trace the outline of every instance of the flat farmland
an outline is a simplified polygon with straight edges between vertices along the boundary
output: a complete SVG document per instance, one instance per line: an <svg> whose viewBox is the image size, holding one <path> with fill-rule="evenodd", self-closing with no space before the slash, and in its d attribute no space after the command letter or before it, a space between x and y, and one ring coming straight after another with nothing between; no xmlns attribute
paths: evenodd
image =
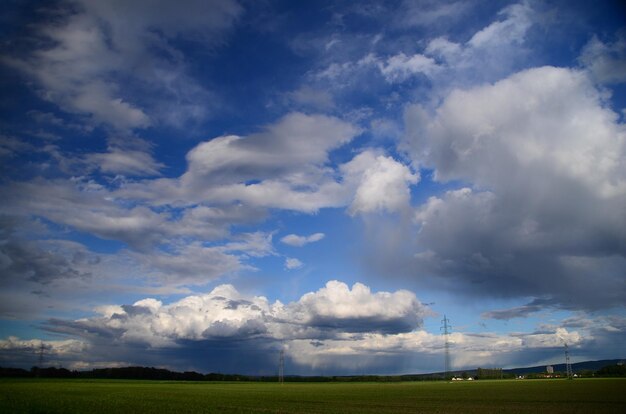
<svg viewBox="0 0 626 414"><path fill-rule="evenodd" d="M626 379L529 380L456 382L348 383L256 383L126 381L102 380L0 379L0 413L216 413L493 413L626 413Z"/></svg>

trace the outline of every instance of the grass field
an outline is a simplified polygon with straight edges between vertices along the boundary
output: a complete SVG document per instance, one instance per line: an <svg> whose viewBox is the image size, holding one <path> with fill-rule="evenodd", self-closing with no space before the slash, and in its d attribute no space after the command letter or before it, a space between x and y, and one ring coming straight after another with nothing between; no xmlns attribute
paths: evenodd
<svg viewBox="0 0 626 414"><path fill-rule="evenodd" d="M0 413L215 413L497 413L626 413L626 379L531 380L505 381L381 383L287 383L282 385L274 383L205 383L137 381L5 379L0 381Z"/></svg>

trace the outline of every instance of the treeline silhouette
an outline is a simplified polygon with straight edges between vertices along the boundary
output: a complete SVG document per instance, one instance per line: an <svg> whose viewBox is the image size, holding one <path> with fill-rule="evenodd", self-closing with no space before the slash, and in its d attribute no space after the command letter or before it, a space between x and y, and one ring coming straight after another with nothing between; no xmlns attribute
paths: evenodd
<svg viewBox="0 0 626 414"><path fill-rule="evenodd" d="M88 379L122 379L176 381L241 381L278 382L278 376L255 376L247 375L214 373L202 374L194 371L178 372L160 368L136 366L128 367L95 369L87 371L79 371L53 367L40 368L35 366L28 370L17 368L8 368L0 367L0 377L25 378L65 378ZM341 376L285 376L284 380L290 382L386 382L409 381L438 380L442 378L436 374L420 374L416 375L383 376L373 375Z"/></svg>
<svg viewBox="0 0 626 414"><path fill-rule="evenodd" d="M241 381L278 382L278 376L255 376L236 374L211 373L203 374L193 371L178 372L160 368L136 366L115 368L105 368L83 371L69 370L64 368L48 367L35 367L28 370L17 368L0 367L0 377L21 378L64 378L87 379L153 380L168 381ZM424 381L443 380L441 373L431 374L399 375L395 376L364 375L348 376L285 376L284 381L289 382L388 382L411 381ZM587 370L584 376L605 377L626 377L626 366L622 364L611 364L603 367L596 371ZM514 377L510 374L503 377L505 378ZM528 375L529 379L535 377ZM480 375L475 378L480 380Z"/></svg>

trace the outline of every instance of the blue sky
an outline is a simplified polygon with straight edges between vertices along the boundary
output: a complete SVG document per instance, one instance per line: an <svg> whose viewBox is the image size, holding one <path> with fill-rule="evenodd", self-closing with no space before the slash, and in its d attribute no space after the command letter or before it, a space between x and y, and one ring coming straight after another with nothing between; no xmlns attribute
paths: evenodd
<svg viewBox="0 0 626 414"><path fill-rule="evenodd" d="M279 349L284 349L289 374L414 373L443 370L443 341L439 327L444 314L452 321L452 368L509 367L563 362L563 342L569 344L573 360L623 358L626 329L626 20L621 2L505 1L282 2L278 1L122 1L69 0L44 2L8 1L0 26L0 159L0 365L32 367L43 342L48 364L80 369L105 366L150 365L182 370L276 374Z"/></svg>

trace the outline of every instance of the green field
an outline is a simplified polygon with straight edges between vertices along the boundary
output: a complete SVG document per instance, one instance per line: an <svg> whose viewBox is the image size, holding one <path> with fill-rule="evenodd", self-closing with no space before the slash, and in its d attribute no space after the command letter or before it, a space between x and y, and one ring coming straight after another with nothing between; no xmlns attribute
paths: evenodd
<svg viewBox="0 0 626 414"><path fill-rule="evenodd" d="M149 381L4 379L0 381L0 413L181 413L482 413L626 413L626 379L530 380L456 382L354 383L253 383L161 382Z"/></svg>

